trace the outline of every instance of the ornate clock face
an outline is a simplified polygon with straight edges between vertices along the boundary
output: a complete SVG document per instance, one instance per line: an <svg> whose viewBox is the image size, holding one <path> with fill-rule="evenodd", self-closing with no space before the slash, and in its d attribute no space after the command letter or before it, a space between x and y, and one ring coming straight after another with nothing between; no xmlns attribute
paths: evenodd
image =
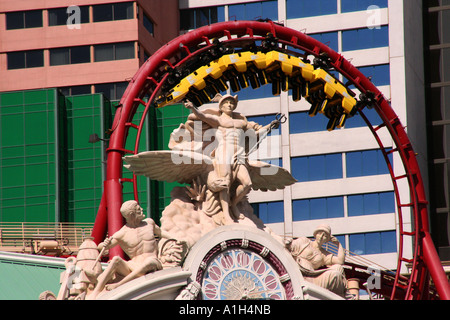
<svg viewBox="0 0 450 320"><path fill-rule="evenodd" d="M253 299L285 299L285 291L277 273L261 256L249 250L240 249L229 249L220 253L211 260L207 266L202 281L202 296L204 300L230 300Z"/></svg>

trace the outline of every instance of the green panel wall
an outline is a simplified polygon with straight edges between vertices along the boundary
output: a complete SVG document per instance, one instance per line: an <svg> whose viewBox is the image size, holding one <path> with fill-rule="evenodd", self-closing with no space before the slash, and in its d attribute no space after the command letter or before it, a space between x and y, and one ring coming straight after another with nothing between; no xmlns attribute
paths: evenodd
<svg viewBox="0 0 450 320"><path fill-rule="evenodd" d="M156 140L153 139L152 150L169 150L168 146L170 135L174 129L178 128L180 124L186 122L187 118L190 113L190 111L181 104L177 104L164 107L165 108L156 109L154 114L156 127L157 127ZM152 194L155 195L154 204L159 215L160 215L166 206L170 204L171 197L170 194L174 186L180 186L179 183L153 182L152 185Z"/></svg>
<svg viewBox="0 0 450 320"><path fill-rule="evenodd" d="M102 195L105 145L102 141L93 144L89 142L89 136L94 133L105 139L105 131L111 127L113 110L112 103L100 94L65 97L55 89L35 90L0 93L0 222L94 222Z"/></svg>
<svg viewBox="0 0 450 320"><path fill-rule="evenodd" d="M66 102L66 124L65 129L67 133L67 215L64 220L72 222L94 222L102 195L103 190L104 170L105 152L108 142L102 141L95 143L89 143L89 135L96 133L100 138L105 139L105 128L110 128L110 113L111 103L100 94L90 94L67 97Z"/></svg>
<svg viewBox="0 0 450 320"><path fill-rule="evenodd" d="M58 158L57 143L58 139L57 122L60 106L60 100L56 89L0 93L0 203L0 221L51 222L55 221L55 214L58 203L58 181L57 166Z"/></svg>
<svg viewBox="0 0 450 320"><path fill-rule="evenodd" d="M105 132L111 127L117 101L111 102L100 94L93 94L65 97L55 89L43 89L26 91L0 93L0 222L94 222L102 196L105 173L105 152L108 142L89 143L89 136L94 133L105 139L109 137ZM173 130L186 121L190 111L182 105L174 105L159 109L151 109L144 123L139 145L138 152L150 150L167 150L170 136ZM139 203L157 223L163 210L170 202L170 194L173 187L180 184L151 181L144 177L137 176ZM129 150L135 150L137 129L130 127L125 148ZM123 182L124 201L134 198L133 183ZM132 122L138 126L144 108L139 108ZM124 168L123 178L132 178L132 173Z"/></svg>

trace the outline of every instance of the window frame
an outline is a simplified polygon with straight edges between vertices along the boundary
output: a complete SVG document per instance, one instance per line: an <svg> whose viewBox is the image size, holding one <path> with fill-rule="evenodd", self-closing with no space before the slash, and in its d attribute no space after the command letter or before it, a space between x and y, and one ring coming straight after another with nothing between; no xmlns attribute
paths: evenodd
<svg viewBox="0 0 450 320"><path fill-rule="evenodd" d="M395 213L396 204L394 191L388 191L386 192L371 193L361 194L353 194L347 196L347 216L350 217L364 216L378 214L384 214ZM378 203L375 203L370 204L371 201L375 201ZM388 206L386 206L387 200L389 200Z"/></svg>
<svg viewBox="0 0 450 320"><path fill-rule="evenodd" d="M92 9L93 11L92 15L93 17L92 22L96 23L99 22L118 21L125 20L134 19L136 15L134 7L134 1L128 1L130 2L109 3L92 5ZM119 6L124 6L128 4L128 7L132 8L131 16L128 15L128 11L126 14L126 17L120 17L115 13L120 11L118 11ZM106 8L110 9L110 10L102 12L101 9Z"/></svg>
<svg viewBox="0 0 450 320"><path fill-rule="evenodd" d="M26 29L31 28L38 28L43 27L43 9L37 10L20 11L8 12L5 13L5 29L8 30ZM31 25L31 15L35 13L39 13L38 25ZM11 23L19 19L21 20L20 27L19 24L12 26Z"/></svg>
<svg viewBox="0 0 450 320"><path fill-rule="evenodd" d="M397 235L395 230L389 230L385 231L361 233L349 234L349 250L354 253L360 255L384 254L397 252ZM377 243L374 243L374 239Z"/></svg>
<svg viewBox="0 0 450 320"><path fill-rule="evenodd" d="M128 82L115 82L111 83L106 83L96 84L94 85L94 89L95 93L101 93L107 98L110 100L119 100L128 86ZM114 92L114 97L111 97L110 94L105 94L105 90L100 90L101 86L105 87L109 86L108 90L113 90Z"/></svg>
<svg viewBox="0 0 450 320"><path fill-rule="evenodd" d="M91 45L87 45L83 46L66 47L60 48L53 48L49 49L50 62L50 66L67 65L78 64L87 63L91 63L92 59L90 49ZM62 52L67 51L68 55L68 63L58 63L52 62L52 54L58 52L58 51L62 53ZM86 52L88 52L89 57L89 61L77 61L79 55L77 55L73 54L73 50L78 50L82 48L87 49Z"/></svg>
<svg viewBox="0 0 450 320"><path fill-rule="evenodd" d="M374 5L382 9L383 8L387 8L388 6L388 0L340 0L341 4L341 12L344 13L354 12L361 11L366 11L370 6ZM351 9L351 4L347 2L353 1L353 6Z"/></svg>
<svg viewBox="0 0 450 320"><path fill-rule="evenodd" d="M128 42L107 43L94 45L94 62L115 61L121 60L134 59L136 58L135 41L126 41ZM121 45L130 45L128 49L132 50L134 56L130 57L122 58L118 58L118 46L120 46ZM99 59L97 56L97 49L102 48L108 48L106 47L111 47L112 59Z"/></svg>
<svg viewBox="0 0 450 320"><path fill-rule="evenodd" d="M329 154L324 154L305 156L295 157L291 157L291 173L295 179L299 182L307 182L329 180L340 179L344 178L343 169L343 153L331 153ZM322 172L316 172L310 173L314 170L310 167L317 165L320 160L323 167L317 166ZM328 165L336 163L335 165L330 166ZM299 164L295 164L295 162L299 162ZM301 172L297 172L298 169Z"/></svg>
<svg viewBox="0 0 450 320"><path fill-rule="evenodd" d="M251 204L255 215L265 223L282 223L285 221L284 216L284 201L282 200L280 201L257 202ZM280 209L282 210L277 210L275 215L270 214L269 210L273 210L275 209ZM281 209L276 207L281 206ZM263 211L259 210L263 209Z"/></svg>
<svg viewBox="0 0 450 320"><path fill-rule="evenodd" d="M305 221L325 219L341 218L345 218L344 196L333 196L329 197L312 198L304 199L292 199L292 219L294 222L299 221ZM339 208L335 205L338 204Z"/></svg>
<svg viewBox="0 0 450 320"><path fill-rule="evenodd" d="M228 21L239 20L269 19L277 22L279 16L278 11L277 0L270 0L266 1L261 1L245 3L229 4L228 7ZM266 6L270 4L275 6L277 12L270 12L274 10ZM264 11L269 11L271 15L266 17ZM253 16L248 16L251 14Z"/></svg>
<svg viewBox="0 0 450 320"><path fill-rule="evenodd" d="M155 35L155 24L151 18L144 12L143 17L143 25L146 30L153 36Z"/></svg>
<svg viewBox="0 0 450 320"><path fill-rule="evenodd" d="M201 9L203 10L208 9L208 20L206 25L218 22L222 22L226 20L225 17L225 5L220 5L216 6L212 6L199 8L181 9L180 12L180 30L186 31L195 29L200 27L203 25L197 25L197 14ZM215 8L217 14L212 13Z"/></svg>
<svg viewBox="0 0 450 320"><path fill-rule="evenodd" d="M286 0L286 19L297 19L313 17L325 15L337 14L338 12L337 0L324 0L306 1L290 0ZM317 5L319 8L318 10Z"/></svg>
<svg viewBox="0 0 450 320"><path fill-rule="evenodd" d="M32 68L43 67L44 65L44 51L43 49L40 49L36 50L32 50L20 51L8 52L7 55L7 70L27 69ZM29 62L31 62L28 57L30 53L40 53L40 59L42 63L38 65L33 66L29 66ZM19 55L23 55L19 59L22 60L23 64L19 64L21 65L16 67L11 67L12 62L11 59L14 55L16 55L16 59Z"/></svg>
<svg viewBox="0 0 450 320"><path fill-rule="evenodd" d="M66 25L69 15L67 12L67 8L69 7L61 7L59 8L51 8L47 10L48 12L48 19L47 17L49 27L56 26ZM80 10L80 24L89 23L90 19L89 6L85 5L87 6L79 6ZM62 15L62 16L57 16L55 17L57 21L57 22L55 23L50 20L54 19L51 16L52 13L56 13L56 15ZM63 18L63 15L65 18L63 23L62 21L58 21L59 20Z"/></svg>
<svg viewBox="0 0 450 320"><path fill-rule="evenodd" d="M368 27L343 30L341 31L342 45L342 52L350 51L365 50L377 48L389 47L389 25L383 25L378 28L366 28ZM383 41L380 41L381 36ZM358 42L363 41L360 43Z"/></svg>
<svg viewBox="0 0 450 320"><path fill-rule="evenodd" d="M361 150L349 152L346 153L346 159L345 163L346 169L346 178L362 177L378 175L382 175L389 174L389 169L387 165L383 154L381 149L371 149L369 150ZM393 160L393 155L389 153L388 157L391 164ZM376 167L371 166L367 167L368 161L366 160L370 160ZM370 153L375 153L375 157L371 156ZM353 155L355 159L351 159Z"/></svg>

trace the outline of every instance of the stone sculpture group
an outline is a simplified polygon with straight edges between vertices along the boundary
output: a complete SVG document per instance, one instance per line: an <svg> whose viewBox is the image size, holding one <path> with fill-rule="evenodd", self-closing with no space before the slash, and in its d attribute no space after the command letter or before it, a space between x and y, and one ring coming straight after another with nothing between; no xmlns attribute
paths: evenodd
<svg viewBox="0 0 450 320"><path fill-rule="evenodd" d="M282 244L297 263L305 279L344 297L348 288L342 265L345 259L345 253L340 243L332 234L329 226L321 225L314 232L315 241L302 237L286 240L273 232L255 215L247 197L251 189L264 191L282 189L297 182L287 170L261 161L251 160L251 154L271 130L279 127L281 121L276 119L265 127L247 120L245 116L235 111L238 101L237 96L217 95L214 100L219 103L219 110L211 108L200 111L188 101L184 105L192 111L187 120L172 133L168 151L151 151L124 157L125 167L137 175L143 175L154 180L189 184L185 187L175 187L172 192L172 200L162 213L160 228L152 219L144 217L143 210L137 202L132 200L123 203L121 211L126 223L121 229L97 245L89 238L84 241L76 258L72 256L66 260L66 270L61 276L61 287L56 299L101 299L103 294L145 274L164 269L180 266L189 251L201 237L218 227L231 224L242 224L254 227L265 231ZM115 255L103 270L100 258L116 245L120 246L127 256L127 261ZM325 251L321 245L330 241L338 247L337 256Z"/></svg>

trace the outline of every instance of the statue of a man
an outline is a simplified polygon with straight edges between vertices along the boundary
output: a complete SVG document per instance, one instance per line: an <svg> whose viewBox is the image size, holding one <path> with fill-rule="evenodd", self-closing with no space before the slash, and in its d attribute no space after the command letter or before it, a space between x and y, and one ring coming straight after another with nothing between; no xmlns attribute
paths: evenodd
<svg viewBox="0 0 450 320"><path fill-rule="evenodd" d="M300 237L296 239L287 241L286 246L298 264L306 280L310 281L339 295L344 297L347 289L347 282L342 265L345 263L345 251L337 238L331 235L331 228L327 225L319 225L314 232L315 241L312 241L305 237ZM334 243L338 248L337 256L325 250L322 245L328 242Z"/></svg>
<svg viewBox="0 0 450 320"><path fill-rule="evenodd" d="M279 120L274 120L270 124L263 126L249 122L242 114L233 111L237 108L237 96L225 95L219 99L219 114L206 113L199 110L189 101L185 102L186 108L190 109L197 118L212 127L218 129L215 136L217 143L213 160L214 168L212 172L214 179L221 182L221 189L219 195L222 208L225 215L225 219L232 221L239 218L236 206L252 188L252 181L247 166L247 156L245 142L245 132L253 129L256 136L279 126ZM230 191L232 183L236 181L239 183L233 196L230 200Z"/></svg>
<svg viewBox="0 0 450 320"><path fill-rule="evenodd" d="M184 105L192 111L185 122L172 132L168 146L170 150L155 150L142 152L124 157L124 167L136 174L144 176L156 181L175 182L192 185L188 189L175 187L171 202L162 215L160 227L193 245L198 236L218 226L237 223L249 223L261 227L262 221L255 215L246 197L251 190L258 190L262 192L280 190L297 182L288 170L267 162L256 160L257 157L248 157L252 152L260 149L260 145L271 129L276 128L284 121L283 115L277 115L269 125L264 126L248 120L243 114L235 111L238 99L237 95L233 96L217 94L212 101L219 102L219 109L212 107L198 110L188 100ZM267 151L278 151L278 145L272 143ZM187 223L177 223L179 218Z"/></svg>
<svg viewBox="0 0 450 320"><path fill-rule="evenodd" d="M127 261L118 256L113 257L105 270L98 278L98 282L92 294L88 295L86 299L95 299L100 292L104 289L111 290L127 282L147 273L162 269L162 265L158 257L158 246L157 237L170 239L169 235L164 233L151 218L144 219L143 210L135 200L131 200L123 203L120 211L127 223L117 232L98 245L98 250L107 249L119 245L131 260ZM117 283L106 284L116 275L125 277Z"/></svg>

